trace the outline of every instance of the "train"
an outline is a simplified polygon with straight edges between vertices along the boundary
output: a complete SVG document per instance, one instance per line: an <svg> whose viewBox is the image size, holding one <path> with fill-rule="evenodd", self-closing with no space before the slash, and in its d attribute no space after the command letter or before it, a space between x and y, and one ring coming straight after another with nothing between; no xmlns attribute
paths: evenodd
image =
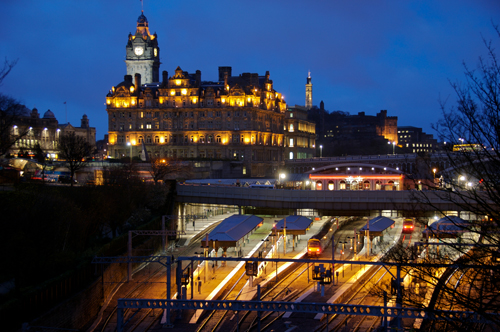
<svg viewBox="0 0 500 332"><path fill-rule="evenodd" d="M309 239L307 245L307 253L309 257L316 257L320 255L323 251L323 246L320 240L314 237L313 237Z"/></svg>
<svg viewBox="0 0 500 332"><path fill-rule="evenodd" d="M403 228L402 232L405 233L412 233L414 229L414 220L411 218L405 218L403 222Z"/></svg>

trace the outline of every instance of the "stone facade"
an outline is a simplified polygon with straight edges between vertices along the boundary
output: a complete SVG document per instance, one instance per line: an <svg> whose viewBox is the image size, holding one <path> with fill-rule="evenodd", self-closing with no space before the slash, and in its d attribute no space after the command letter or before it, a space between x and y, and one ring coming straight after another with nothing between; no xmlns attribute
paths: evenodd
<svg viewBox="0 0 500 332"><path fill-rule="evenodd" d="M311 158L315 157L316 133L316 125L314 122L308 121L308 117L307 108L296 105L291 107L286 111L285 118L285 159L287 160Z"/></svg>
<svg viewBox="0 0 500 332"><path fill-rule="evenodd" d="M76 136L82 137L93 146L95 146L96 129L89 126L88 116L84 114L81 120L81 126L77 127L73 126L69 123L65 124L60 124L51 111L47 109L42 118L35 107L30 113L25 116L19 116L14 122L12 129L12 135L14 136L27 133L23 136L10 148L9 154L16 156L22 151L33 157L35 153L35 146L39 144L43 151L47 154L48 158L55 160L58 158L58 141L61 136L74 131Z"/></svg>
<svg viewBox="0 0 500 332"><path fill-rule="evenodd" d="M284 162L284 120L287 107L282 94L273 89L273 82L268 71L263 77L253 73L244 73L237 76L231 76L232 67L219 67L219 76L217 81L202 81L200 70L190 74L178 67L172 76L163 70L161 82L142 84L142 76L141 72L133 73L134 81L129 70L124 81L111 89L106 98L109 128L109 156L115 158L127 156L139 156L145 148L150 157L167 157L196 160L223 160L231 163L231 169L240 169L234 176L268 176L274 174ZM154 63L146 70L154 72ZM139 18L138 31L144 19Z"/></svg>

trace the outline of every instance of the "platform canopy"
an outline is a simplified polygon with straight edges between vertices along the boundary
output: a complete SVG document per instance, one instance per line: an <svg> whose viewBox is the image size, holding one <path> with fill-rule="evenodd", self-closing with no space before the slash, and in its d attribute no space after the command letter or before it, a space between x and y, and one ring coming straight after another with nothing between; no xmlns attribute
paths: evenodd
<svg viewBox="0 0 500 332"><path fill-rule="evenodd" d="M224 220L208 234L209 245L218 248L222 247L223 248L236 247L239 240L243 240L246 235L262 225L264 219L253 215L232 215ZM202 247L206 247L206 238L202 240Z"/></svg>
<svg viewBox="0 0 500 332"><path fill-rule="evenodd" d="M279 232L283 232L285 225L285 218L286 220L286 230L287 234L292 235L301 235L306 234L306 230L309 228L313 221L307 217L295 215L292 215L280 220L276 224L274 228Z"/></svg>
<svg viewBox="0 0 500 332"><path fill-rule="evenodd" d="M391 219L386 217L380 216L379 216L369 220L369 227L370 235L377 236L379 236L383 234L381 233L390 227L396 223ZM363 232L367 230L367 224L360 229L360 232Z"/></svg>
<svg viewBox="0 0 500 332"><path fill-rule="evenodd" d="M433 235L439 238L452 237L457 237L461 235L466 232L470 232L471 224L468 222L456 216L446 216L433 223L427 228L423 232L424 235Z"/></svg>

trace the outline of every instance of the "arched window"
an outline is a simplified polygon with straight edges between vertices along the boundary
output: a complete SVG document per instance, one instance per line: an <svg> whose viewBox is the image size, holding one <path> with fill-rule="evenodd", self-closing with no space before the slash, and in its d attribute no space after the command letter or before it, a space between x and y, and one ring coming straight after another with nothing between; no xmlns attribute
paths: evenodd
<svg viewBox="0 0 500 332"><path fill-rule="evenodd" d="M200 143L205 143L205 137L204 136L200 136Z"/></svg>
<svg viewBox="0 0 500 332"><path fill-rule="evenodd" d="M138 143L143 143L143 138L144 137L140 136L138 138Z"/></svg>
<svg viewBox="0 0 500 332"><path fill-rule="evenodd" d="M341 180L339 184L339 189L341 190L345 190L346 188L346 182L343 180Z"/></svg>
<svg viewBox="0 0 500 332"><path fill-rule="evenodd" d="M293 160L293 153L291 150L289 153L289 159L292 160Z"/></svg>
<svg viewBox="0 0 500 332"><path fill-rule="evenodd" d="M334 190L334 182L330 180L328 183L328 190Z"/></svg>
<svg viewBox="0 0 500 332"><path fill-rule="evenodd" d="M222 136L218 135L216 137L216 143L221 143L221 137Z"/></svg>
<svg viewBox="0 0 500 332"><path fill-rule="evenodd" d="M154 141L155 143L159 143L159 136L155 136Z"/></svg>
<svg viewBox="0 0 500 332"><path fill-rule="evenodd" d="M208 144L212 143L213 137L212 135L208 135L207 139L207 143L210 143Z"/></svg>
<svg viewBox="0 0 500 332"><path fill-rule="evenodd" d="M351 186L351 188L349 189L354 190L358 190L358 182L356 181L352 181Z"/></svg>
<svg viewBox="0 0 500 332"><path fill-rule="evenodd" d="M364 180L363 187L365 190L369 190L370 188L370 183L367 179L365 182Z"/></svg>
<svg viewBox="0 0 500 332"><path fill-rule="evenodd" d="M146 141L146 143L151 143L151 136L147 136Z"/></svg>
<svg viewBox="0 0 500 332"><path fill-rule="evenodd" d="M316 190L322 190L322 183L321 181L317 181L316 184Z"/></svg>
<svg viewBox="0 0 500 332"><path fill-rule="evenodd" d="M375 190L381 190L381 183L380 181L376 181L375 186Z"/></svg>

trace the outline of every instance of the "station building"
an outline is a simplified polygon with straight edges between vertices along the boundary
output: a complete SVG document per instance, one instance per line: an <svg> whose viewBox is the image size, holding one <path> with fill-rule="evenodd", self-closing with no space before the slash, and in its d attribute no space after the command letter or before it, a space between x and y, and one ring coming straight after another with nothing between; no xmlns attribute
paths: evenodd
<svg viewBox="0 0 500 332"><path fill-rule="evenodd" d="M232 68L227 66L219 67L219 77L212 81L203 81L199 69L194 73L189 73L177 67L171 76L166 70L159 75L160 53L157 34L150 35L147 18L141 13L137 22L136 34L129 35L126 47L126 56L127 74L124 81L113 87L106 96L108 119L109 143L108 155L113 158L120 158L126 156L139 156L144 146L150 157L167 157L196 160L220 160L230 162L232 176L261 177L275 174L280 166L284 164L284 129L287 106L283 95L275 90L268 70L263 76L256 73L243 73L237 76L232 76Z"/></svg>
<svg viewBox="0 0 500 332"><path fill-rule="evenodd" d="M309 173L310 190L327 190L331 191L336 190L402 190L406 187L404 173L398 169L388 167L369 164L357 163L348 163L322 167L310 172Z"/></svg>
<svg viewBox="0 0 500 332"><path fill-rule="evenodd" d="M22 154L31 156L35 156L35 148L38 143L48 159L56 160L58 157L58 141L61 136L73 133L77 136L82 138L94 147L95 145L96 131L95 127L90 127L88 117L84 114L82 117L80 126L74 126L69 123L59 123L52 111L48 110L41 116L36 107L31 110L26 108L22 114L14 119L11 131L11 135L18 138L13 146L9 149L8 153L14 156L18 156Z"/></svg>

